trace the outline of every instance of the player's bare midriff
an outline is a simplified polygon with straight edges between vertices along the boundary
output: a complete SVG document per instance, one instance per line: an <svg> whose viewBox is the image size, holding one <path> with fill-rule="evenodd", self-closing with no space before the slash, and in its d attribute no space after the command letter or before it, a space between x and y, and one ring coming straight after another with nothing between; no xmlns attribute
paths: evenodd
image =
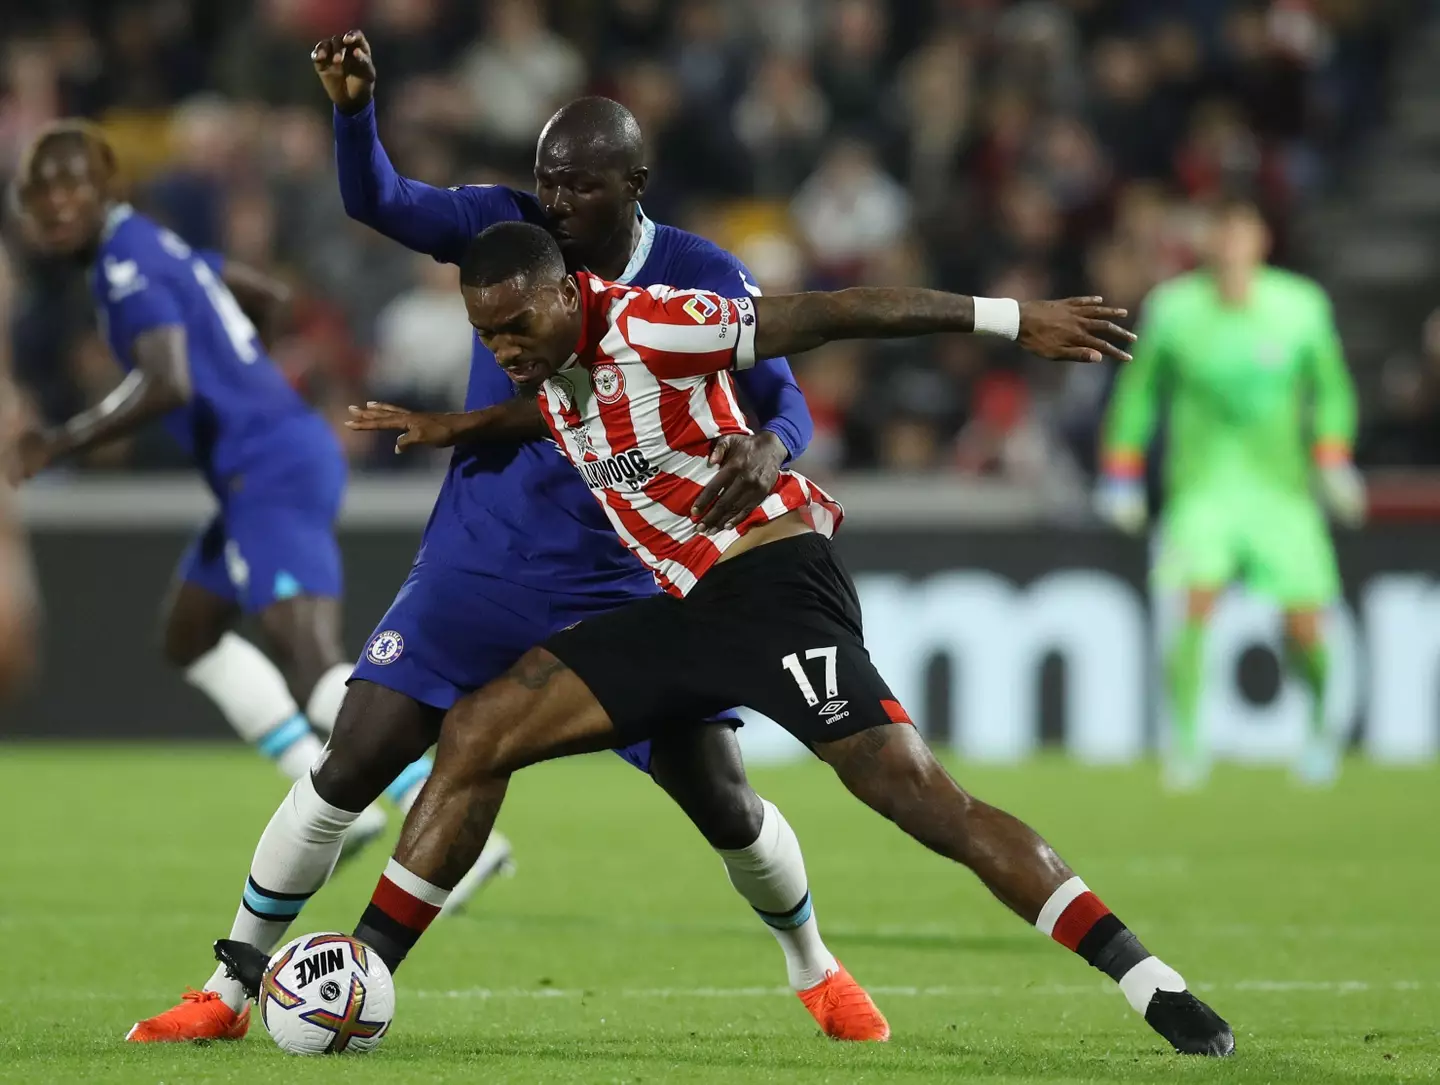
<svg viewBox="0 0 1440 1085"><path fill-rule="evenodd" d="M807 522L798 510L787 513L776 519L756 526L738 540L717 560L716 564L722 563L759 546L813 531L813 527Z"/></svg>

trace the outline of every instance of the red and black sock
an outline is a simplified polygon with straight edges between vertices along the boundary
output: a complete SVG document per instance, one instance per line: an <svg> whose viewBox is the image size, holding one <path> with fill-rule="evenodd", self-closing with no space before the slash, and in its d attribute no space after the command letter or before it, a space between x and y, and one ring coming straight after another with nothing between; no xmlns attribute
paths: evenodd
<svg viewBox="0 0 1440 1085"><path fill-rule="evenodd" d="M1108 975L1118 983L1140 962L1152 956L1134 934L1088 889L1080 878L1072 877L1056 889L1041 910L1035 924L1037 928L1080 956L1089 964Z"/></svg>
<svg viewBox="0 0 1440 1085"><path fill-rule="evenodd" d="M433 885L407 870L392 858L380 880L354 932L355 937L373 948L393 973L439 912L451 892Z"/></svg>

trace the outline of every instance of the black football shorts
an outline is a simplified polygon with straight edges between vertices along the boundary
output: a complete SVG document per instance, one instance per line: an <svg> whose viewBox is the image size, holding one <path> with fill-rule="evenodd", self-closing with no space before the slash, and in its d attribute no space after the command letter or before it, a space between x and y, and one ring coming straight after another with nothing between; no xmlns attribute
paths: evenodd
<svg viewBox="0 0 1440 1085"><path fill-rule="evenodd" d="M911 722L873 665L863 642L860 607L854 584L838 560L829 541L818 534L804 534L764 544L713 566L686 598L657 595L585 621L550 638L543 645L583 680L615 724L621 744L633 743L712 716L734 705L749 707L773 719L808 746L848 736L876 725Z"/></svg>

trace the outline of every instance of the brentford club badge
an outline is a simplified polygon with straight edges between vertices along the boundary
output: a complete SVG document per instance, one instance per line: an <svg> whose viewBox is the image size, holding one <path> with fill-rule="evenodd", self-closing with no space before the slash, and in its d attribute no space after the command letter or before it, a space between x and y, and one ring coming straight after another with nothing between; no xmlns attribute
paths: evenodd
<svg viewBox="0 0 1440 1085"><path fill-rule="evenodd" d="M600 402L608 405L616 402L624 395L625 385L623 373L618 366L610 363L604 363L592 369L592 384L595 396Z"/></svg>

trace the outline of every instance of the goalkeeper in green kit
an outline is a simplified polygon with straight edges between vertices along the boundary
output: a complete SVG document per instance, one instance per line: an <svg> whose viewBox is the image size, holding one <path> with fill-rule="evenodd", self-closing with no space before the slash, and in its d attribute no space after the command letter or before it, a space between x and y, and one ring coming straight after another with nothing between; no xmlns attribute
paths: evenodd
<svg viewBox="0 0 1440 1085"><path fill-rule="evenodd" d="M1271 238L1255 205L1236 201L1219 206L1210 227L1208 267L1162 283L1146 300L1133 361L1121 370L1104 429L1098 508L1104 518L1132 533L1146 526L1144 459L1164 396L1168 400L1169 424L1165 505L1154 587L1185 592L1184 621L1165 658L1165 684L1174 723L1166 774L1174 786L1198 786L1210 763L1199 725L1205 628L1222 590L1235 581L1276 602L1284 611L1286 663L1311 694L1310 730L1296 769L1306 782L1328 783L1339 769L1339 743L1326 729L1324 703L1328 663L1322 618L1341 589L1334 551L1314 486L1336 520L1353 525L1364 519L1364 487L1349 458L1357 418L1354 393L1325 292L1309 279L1264 264Z"/></svg>

